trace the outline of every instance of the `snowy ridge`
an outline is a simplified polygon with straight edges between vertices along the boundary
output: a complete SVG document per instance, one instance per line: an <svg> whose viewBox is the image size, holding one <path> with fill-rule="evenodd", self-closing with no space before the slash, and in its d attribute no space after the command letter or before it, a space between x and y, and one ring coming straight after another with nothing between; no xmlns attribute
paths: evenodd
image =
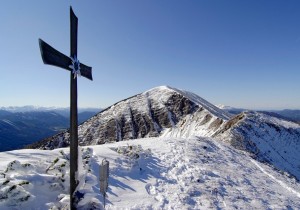
<svg viewBox="0 0 300 210"><path fill-rule="evenodd" d="M232 116L228 113L210 103L204 99L200 97L194 93L187 91L174 88L168 87L171 89L172 89L177 92L188 98L192 101L202 106L207 110L213 114L214 115L220 118L227 120L229 120Z"/></svg>
<svg viewBox="0 0 300 210"><path fill-rule="evenodd" d="M241 209L298 209L300 201L300 184L296 180L281 173L269 166L254 160L248 154L216 140L211 138L198 138L185 139L179 138L159 138L141 139L94 146L84 147L81 160L83 165L81 174L86 174L79 187L80 195L78 209L103 209L103 199L99 191L99 166L104 157L110 162L110 170L109 185L106 202L106 209ZM19 150L0 153L0 210L18 209L68 209L69 201L68 193L69 183L69 176L68 149L58 149L53 151L31 150Z"/></svg>
<svg viewBox="0 0 300 210"><path fill-rule="evenodd" d="M172 90L187 98L193 102L201 107L202 107L217 117L227 120L229 120L231 116L230 114L215 106L199 96L193 93L188 91L182 90L168 86L160 86L149 90L142 94L153 94L160 95L160 97L166 97L165 93L170 91L171 90Z"/></svg>
<svg viewBox="0 0 300 210"><path fill-rule="evenodd" d="M222 127L214 137L224 141L230 142L234 147L251 152L255 158L273 165L278 169L289 172L300 180L300 156L297 154L300 154L300 126L298 124L257 112L244 112L226 123Z"/></svg>

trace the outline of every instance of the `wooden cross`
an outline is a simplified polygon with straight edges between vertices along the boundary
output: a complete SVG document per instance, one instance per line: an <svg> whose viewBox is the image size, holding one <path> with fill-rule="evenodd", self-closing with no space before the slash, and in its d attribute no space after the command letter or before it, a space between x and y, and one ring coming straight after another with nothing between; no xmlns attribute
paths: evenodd
<svg viewBox="0 0 300 210"><path fill-rule="evenodd" d="M52 65L71 71L71 79L70 87L71 85L70 98L71 98L70 103L70 208L75 210L74 196L74 192L78 183L75 176L78 169L78 130L77 91L77 76L80 75L89 79L92 80L92 68L83 64L78 62L77 55L77 37L78 23L78 19L75 15L71 6L70 9L70 44L71 48L69 57L61 53L39 38L39 44L42 57L44 64Z"/></svg>

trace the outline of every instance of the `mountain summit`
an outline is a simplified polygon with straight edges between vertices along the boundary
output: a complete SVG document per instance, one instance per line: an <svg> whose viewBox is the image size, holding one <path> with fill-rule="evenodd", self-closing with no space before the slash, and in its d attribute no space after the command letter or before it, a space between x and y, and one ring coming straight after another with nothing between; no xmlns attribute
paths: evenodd
<svg viewBox="0 0 300 210"><path fill-rule="evenodd" d="M79 126L79 145L90 145L103 144L109 142L115 142L124 140L151 137L166 136L187 137L197 135L206 136L210 136L214 134L220 126L230 119L230 114L220 109L193 93L165 86L160 86L121 101L103 110L99 113ZM34 148L54 149L60 147L68 146L69 142L69 132L63 132L56 135L34 145Z"/></svg>

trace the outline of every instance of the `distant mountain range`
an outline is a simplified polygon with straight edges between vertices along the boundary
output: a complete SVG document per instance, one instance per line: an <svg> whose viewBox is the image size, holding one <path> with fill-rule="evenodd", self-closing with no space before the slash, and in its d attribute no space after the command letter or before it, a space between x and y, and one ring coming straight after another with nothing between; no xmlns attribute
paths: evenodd
<svg viewBox="0 0 300 210"><path fill-rule="evenodd" d="M271 111L285 117L297 122L300 122L300 110L296 110L287 109L283 110L277 110Z"/></svg>
<svg viewBox="0 0 300 210"><path fill-rule="evenodd" d="M29 105L25 106L14 106L4 107L0 107L0 115L1 117L1 112L5 112L5 111L10 113L23 112L41 112L52 111L67 117L69 116L69 111L70 113L69 107L46 107L38 106ZM99 112L102 109L100 108L78 108L78 113L88 112L95 113Z"/></svg>
<svg viewBox="0 0 300 210"><path fill-rule="evenodd" d="M38 109L32 106L27 106L25 107L14 107L4 108L0 109L0 151L4 151L22 148L26 145L33 143L37 141L53 135L69 127L69 108L43 108L39 107ZM94 109L91 108L87 109L80 109L78 117L79 124L96 114L101 109Z"/></svg>
<svg viewBox="0 0 300 210"><path fill-rule="evenodd" d="M197 95L190 92L165 86L161 86L123 100L107 108L96 115L79 126L79 145L93 145L102 144L140 138L155 137L188 138L195 136L210 137L225 142L238 149L251 153L255 159L271 164L277 169L288 172L300 180L300 155L296 155L300 153L300 125L277 116L273 112L271 115L267 113L251 111L246 111L236 115L230 113L215 106ZM53 149L68 146L70 141L68 130L60 133L29 146L27 148Z"/></svg>

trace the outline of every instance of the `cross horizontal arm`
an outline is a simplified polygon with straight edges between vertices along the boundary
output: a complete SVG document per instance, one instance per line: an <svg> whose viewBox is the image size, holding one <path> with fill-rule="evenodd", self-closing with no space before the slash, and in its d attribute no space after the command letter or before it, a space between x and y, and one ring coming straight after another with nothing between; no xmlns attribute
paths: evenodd
<svg viewBox="0 0 300 210"><path fill-rule="evenodd" d="M92 75L92 67L87 66L81 63L80 64L80 70L81 76L82 76L88 79L93 80Z"/></svg>
<svg viewBox="0 0 300 210"><path fill-rule="evenodd" d="M67 70L72 71L72 68L70 66L72 65L72 61L69 57L58 51L45 42L41 39L39 39L39 43L41 54L44 64L53 65ZM83 64L80 63L80 71L82 76L87 78L91 80L93 80L92 75L92 68Z"/></svg>
<svg viewBox="0 0 300 210"><path fill-rule="evenodd" d="M52 47L41 39L39 39L39 43L41 54L44 64L53 65L58 67L63 68L67 70L71 70L69 66L69 65L73 64L72 63L71 59L67 56L61 53Z"/></svg>

